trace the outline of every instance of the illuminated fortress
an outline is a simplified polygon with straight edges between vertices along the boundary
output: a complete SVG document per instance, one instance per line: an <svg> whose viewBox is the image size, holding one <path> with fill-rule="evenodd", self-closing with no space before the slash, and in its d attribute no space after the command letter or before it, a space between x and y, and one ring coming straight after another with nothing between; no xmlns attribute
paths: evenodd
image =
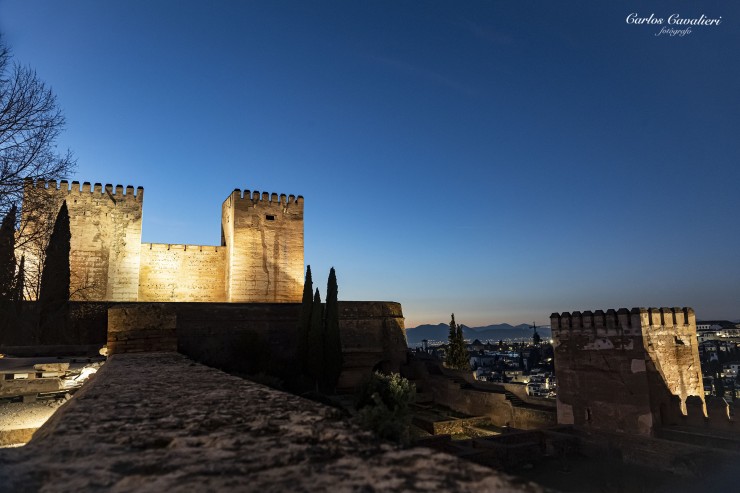
<svg viewBox="0 0 740 493"><path fill-rule="evenodd" d="M100 301L191 302L301 302L304 267L303 197L234 190L222 204L220 245L194 245L141 243L144 188L106 185L63 181L39 181L26 181L21 221L30 231L39 230L40 220L27 203L50 203L57 212L66 199L70 220L71 242L70 260L71 282L70 291L72 300ZM39 263L42 249L29 242L18 249L17 256L25 254L29 273Z"/></svg>

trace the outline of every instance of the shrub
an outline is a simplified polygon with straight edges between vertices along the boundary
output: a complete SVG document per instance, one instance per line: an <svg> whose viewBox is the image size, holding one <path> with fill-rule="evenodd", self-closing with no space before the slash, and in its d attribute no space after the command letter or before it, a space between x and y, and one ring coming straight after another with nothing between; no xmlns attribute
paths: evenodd
<svg viewBox="0 0 740 493"><path fill-rule="evenodd" d="M411 422L410 404L414 401L416 391L415 385L395 372L389 375L376 372L361 384L358 390L356 406L358 411L357 418L361 426L373 432L380 438L393 441L406 446L409 442L409 429Z"/></svg>

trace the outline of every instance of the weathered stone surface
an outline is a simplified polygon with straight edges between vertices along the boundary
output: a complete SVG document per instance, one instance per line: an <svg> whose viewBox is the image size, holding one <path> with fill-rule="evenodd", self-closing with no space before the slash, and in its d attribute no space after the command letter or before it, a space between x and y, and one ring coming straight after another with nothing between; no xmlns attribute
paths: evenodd
<svg viewBox="0 0 740 493"><path fill-rule="evenodd" d="M168 302L175 301L188 302L226 302L225 272L226 264L226 247L156 244L146 243L141 245L141 264L138 291L138 301Z"/></svg>
<svg viewBox="0 0 740 493"><path fill-rule="evenodd" d="M174 353L115 354L90 382L37 432L32 441L25 447L0 451L0 485L7 491L21 492L98 491L126 492L205 491L536 491L535 487L519 483L489 469L423 448L401 450L380 442L341 419L333 409L204 367Z"/></svg>
<svg viewBox="0 0 740 493"><path fill-rule="evenodd" d="M227 301L234 302L260 301L265 302L301 302L304 277L304 264L303 197L297 197L273 194L236 190L222 204L222 242L227 248L226 281Z"/></svg>
<svg viewBox="0 0 740 493"><path fill-rule="evenodd" d="M177 320L175 308L172 304L156 303L139 303L135 304L124 304L112 307L108 311L108 330L107 355L122 353L139 352L175 352L177 348L177 336L176 332Z"/></svg>

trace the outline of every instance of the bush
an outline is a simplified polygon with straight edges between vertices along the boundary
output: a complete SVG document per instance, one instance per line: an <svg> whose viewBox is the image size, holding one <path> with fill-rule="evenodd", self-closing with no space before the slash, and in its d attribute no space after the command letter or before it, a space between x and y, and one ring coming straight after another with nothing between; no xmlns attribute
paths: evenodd
<svg viewBox="0 0 740 493"><path fill-rule="evenodd" d="M357 418L362 427L373 432L380 438L393 441L406 446L409 442L409 429L411 422L410 404L414 401L416 391L415 386L406 379L395 373L388 375L376 372L362 383L358 390L356 407L358 411Z"/></svg>

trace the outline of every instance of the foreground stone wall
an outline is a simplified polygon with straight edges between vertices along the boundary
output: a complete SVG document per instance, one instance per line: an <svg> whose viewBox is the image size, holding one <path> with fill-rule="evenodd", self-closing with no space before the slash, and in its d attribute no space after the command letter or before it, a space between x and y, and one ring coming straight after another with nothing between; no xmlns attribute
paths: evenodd
<svg viewBox="0 0 740 493"><path fill-rule="evenodd" d="M668 408L675 404L671 396L678 396L683 410L688 396L694 395L703 400L703 392L694 313L690 308L635 309L629 310L623 308L619 310L555 313L551 317L558 384L558 422L596 429L646 435L651 435L662 422Z"/></svg>
<svg viewBox="0 0 740 493"><path fill-rule="evenodd" d="M137 332L156 328L148 321L152 315L147 307L159 307L174 314L176 346L172 348L202 363L229 371L250 374L265 372L288 377L297 373L295 360L300 303L148 303L70 302L66 323L62 321L53 333L46 334L45 345L65 344L68 352L75 346L86 353L92 347L95 353L107 343L122 347L122 341L139 341L149 338L151 344L167 343L157 339L175 337L168 322L162 326L163 332ZM344 359L343 372L340 378L340 389L351 390L375 368L398 372L406 357L406 344L402 306L393 302L374 302L340 301L338 305L340 330ZM40 339L34 328L38 326L37 302L24 302L23 314L13 320L13 326L0 326L0 352L14 353L3 348L11 346L31 353L45 350L38 347ZM137 313L141 313L141 320L137 321Z"/></svg>
<svg viewBox="0 0 740 493"><path fill-rule="evenodd" d="M162 352L177 352L176 314L173 306L167 304L149 303L147 304L124 304L109 308L108 313L108 332L107 349L108 355L123 353Z"/></svg>
<svg viewBox="0 0 740 493"><path fill-rule="evenodd" d="M66 346L70 352L65 354L81 354L79 350L86 352L91 348L95 349L92 353L98 355L98 350L106 344L107 336L108 307L117 303L95 302L68 302L65 316L61 317L52 325L42 331L39 327L39 303L31 301L24 301L19 308L15 306L0 314L0 353L12 354L16 355L21 354L12 349L5 349L10 346L29 348L22 353L31 355L52 354L47 352L49 345Z"/></svg>
<svg viewBox="0 0 740 493"><path fill-rule="evenodd" d="M104 491L130 492L253 491L540 491L537 487L513 480L501 473L425 448L401 450L380 442L340 417L337 410L205 367L175 353L113 355L100 371L36 433L30 443L18 449L0 449L0 484L4 490L17 492Z"/></svg>
<svg viewBox="0 0 740 493"><path fill-rule="evenodd" d="M144 335L152 338L150 344L159 344L157 332L149 331L141 332L142 327L152 328L152 320L156 320L158 312L174 314L176 331L177 351L205 364L233 372L252 374L263 372L288 378L298 373L295 360L298 335L299 304L277 303L137 303L111 305L107 319L109 343L117 344L120 350L125 350L120 341L142 341ZM340 301L338 305L340 332L344 362L339 384L339 390L351 390L374 369L398 372L402 363L406 361L406 343L401 304L391 302L366 302ZM160 333L161 337L170 337L167 331Z"/></svg>
<svg viewBox="0 0 740 493"><path fill-rule="evenodd" d="M389 302L368 302L340 301L338 305L340 329L343 353L343 371L338 384L339 389L353 389L368 373L368 369L398 372L402 364L406 362L407 354L407 344L401 303Z"/></svg>

